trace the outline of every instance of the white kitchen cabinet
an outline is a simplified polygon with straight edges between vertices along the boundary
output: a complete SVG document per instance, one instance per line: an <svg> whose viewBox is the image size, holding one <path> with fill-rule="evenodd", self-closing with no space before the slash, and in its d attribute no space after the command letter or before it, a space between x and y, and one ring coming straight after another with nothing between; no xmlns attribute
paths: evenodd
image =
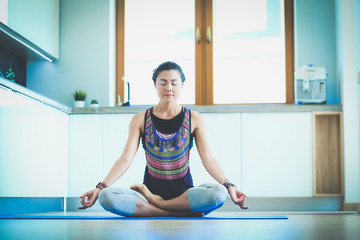
<svg viewBox="0 0 360 240"><path fill-rule="evenodd" d="M62 197L67 195L68 191L68 123L69 117L66 113L29 99L20 96L8 91L0 89L0 94L2 98L0 100L0 180L3 184L0 188L0 197ZM3 97L8 94L16 96L20 100L12 102Z"/></svg>
<svg viewBox="0 0 360 240"><path fill-rule="evenodd" d="M208 135L207 136L213 154L228 178L235 184L240 187L241 183L240 168L241 170L241 154L240 150L241 144L241 128L240 130L241 122L240 113L203 113L202 115L204 118ZM199 155L197 151L195 141L194 142L194 146L190 155L190 167L195 185L197 185L208 182L216 182L208 173L203 166Z"/></svg>
<svg viewBox="0 0 360 240"><path fill-rule="evenodd" d="M312 170L313 166L312 159L312 118L310 112L300 113L242 113L242 165L241 172L243 184L243 191L250 197L312 197Z"/></svg>
<svg viewBox="0 0 360 240"><path fill-rule="evenodd" d="M7 25L12 29L54 57L59 59L59 21L60 5L59 0L5 0L0 7L2 6L7 7L7 19L2 19L3 21L7 21ZM6 10L2 8L1 12Z"/></svg>
<svg viewBox="0 0 360 240"><path fill-rule="evenodd" d="M208 137L212 152L229 178L236 184L241 184L239 170L241 165L240 148L240 113L230 113L226 114L203 114L208 130ZM103 126L103 135L104 169L103 176L105 177L117 159L121 154L124 148L128 135L129 124L134 114L118 114L116 115L104 115ZM140 141L138 151L130 167L126 172L113 186L130 186L135 183L143 182L144 171L146 166L145 154ZM194 146L190 154L190 168L195 186L207 182L216 182L208 173L202 164L201 160L194 141Z"/></svg>
<svg viewBox="0 0 360 240"><path fill-rule="evenodd" d="M102 115L95 115L86 114L82 115L70 115L69 132L69 197L78 197L85 192L94 188L98 182L102 180L103 158Z"/></svg>
<svg viewBox="0 0 360 240"><path fill-rule="evenodd" d="M312 197L312 124L310 112L290 113L203 113L209 142L213 154L229 179L251 197ZM70 115L70 196L76 196L94 187L96 183L104 178L121 154L125 146L128 135L129 124L134 114L106 114L102 115ZM142 182L146 164L144 151L140 142L138 151L129 170L113 185L128 187L137 182ZM203 166L194 141L194 146L190 155L190 169L193 176L194 185L215 181L207 172ZM75 145L82 146L76 149Z"/></svg>
<svg viewBox="0 0 360 240"><path fill-rule="evenodd" d="M121 155L125 146L128 137L129 129L129 125L132 118L135 114L111 114L103 116L103 141L104 163L103 177L105 177L108 173L115 162ZM145 155L140 142L138 151L130 167L125 173L118 181L113 184L113 186L118 186L129 187L135 183L143 183L143 178L146 161L145 163Z"/></svg>

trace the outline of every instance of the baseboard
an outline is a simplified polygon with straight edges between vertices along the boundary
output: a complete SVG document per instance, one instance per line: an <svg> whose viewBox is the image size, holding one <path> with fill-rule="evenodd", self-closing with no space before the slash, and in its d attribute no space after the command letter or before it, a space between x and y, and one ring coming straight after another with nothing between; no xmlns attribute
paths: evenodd
<svg viewBox="0 0 360 240"><path fill-rule="evenodd" d="M356 211L360 213L360 203L354 202L345 202L343 205L343 211Z"/></svg>
<svg viewBox="0 0 360 240"><path fill-rule="evenodd" d="M265 197L249 197L246 204L249 208L250 211L341 211L343 206L343 197L323 197L319 198L315 197L271 197L273 198ZM81 206L79 197L68 197L67 200L67 211L77 211L79 206ZM234 204L230 198L228 198L224 205L218 211L237 211L241 210L238 206ZM98 211L103 209L97 201L92 208L87 209L87 211Z"/></svg>
<svg viewBox="0 0 360 240"><path fill-rule="evenodd" d="M249 197L247 201L247 205L251 211L313 211L343 211L343 197L286 197ZM228 198L225 204L220 210L223 211L235 211L241 209L232 202L230 198Z"/></svg>
<svg viewBox="0 0 360 240"><path fill-rule="evenodd" d="M259 197L249 197L247 203L250 211L343 211L359 211L359 203L343 203L343 197L323 197L319 198L315 197L275 197L271 198ZM79 197L67 197L66 199L62 197L46 198L31 198L23 197L25 198L11 197L0 197L0 214L9 214L32 213L46 212L63 211L77 211L79 206L81 206ZM226 202L218 211L238 211L241 209L232 202L229 197ZM103 209L97 200L94 206L85 211L102 211Z"/></svg>
<svg viewBox="0 0 360 240"><path fill-rule="evenodd" d="M15 214L36 213L45 212L60 211L64 211L64 197L0 197L0 214L4 215L5 214Z"/></svg>
<svg viewBox="0 0 360 240"><path fill-rule="evenodd" d="M84 210L80 210L77 208L81 206L80 200L82 200L78 197L68 197L66 201L67 201L66 208L67 211L84 211ZM85 211L100 211L104 210L99 203L99 201L96 201L96 202L92 207L85 210Z"/></svg>

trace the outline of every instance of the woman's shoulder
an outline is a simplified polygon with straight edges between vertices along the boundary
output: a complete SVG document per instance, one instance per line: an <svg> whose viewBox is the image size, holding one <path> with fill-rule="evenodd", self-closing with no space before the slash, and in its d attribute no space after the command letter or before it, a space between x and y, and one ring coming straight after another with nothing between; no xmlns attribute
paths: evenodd
<svg viewBox="0 0 360 240"><path fill-rule="evenodd" d="M142 120L143 122L145 117L146 111L144 111L142 112L137 113L133 116L132 120L137 122L139 121L141 122Z"/></svg>
<svg viewBox="0 0 360 240"><path fill-rule="evenodd" d="M137 113L132 117L130 125L132 126L131 129L139 129L141 133L143 132L144 124L144 120L146 112L141 112Z"/></svg>
<svg viewBox="0 0 360 240"><path fill-rule="evenodd" d="M197 127L202 125L204 120L202 115L199 112L195 111L191 111L191 123L196 129Z"/></svg>
<svg viewBox="0 0 360 240"><path fill-rule="evenodd" d="M202 116L199 112L191 110L190 113L191 111L191 116L192 120L202 118Z"/></svg>

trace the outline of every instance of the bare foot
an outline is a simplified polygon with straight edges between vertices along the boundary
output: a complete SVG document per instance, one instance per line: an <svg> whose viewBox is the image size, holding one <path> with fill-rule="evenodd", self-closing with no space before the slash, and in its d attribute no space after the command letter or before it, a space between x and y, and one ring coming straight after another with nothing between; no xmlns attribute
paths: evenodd
<svg viewBox="0 0 360 240"><path fill-rule="evenodd" d="M170 216L175 217L203 217L204 215L204 213L202 212L188 212L176 211L172 211L170 215Z"/></svg>
<svg viewBox="0 0 360 240"><path fill-rule="evenodd" d="M133 190L138 192L144 196L149 203L155 206L157 206L158 201L160 201L164 200L161 196L151 193L149 189L143 184L135 184L130 187Z"/></svg>

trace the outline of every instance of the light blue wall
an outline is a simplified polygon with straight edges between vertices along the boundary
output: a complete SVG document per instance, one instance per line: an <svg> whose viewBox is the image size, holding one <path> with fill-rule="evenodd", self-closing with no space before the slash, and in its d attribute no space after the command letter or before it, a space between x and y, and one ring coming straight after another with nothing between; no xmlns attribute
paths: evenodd
<svg viewBox="0 0 360 240"><path fill-rule="evenodd" d="M8 0L8 26L35 44L44 50L55 58L59 58L59 0Z"/></svg>
<svg viewBox="0 0 360 240"><path fill-rule="evenodd" d="M87 104L93 99L97 99L102 106L107 106L109 101L109 13L109 1L99 0L60 0L60 53L59 60L51 63L44 61L37 61L29 62L27 66L27 83L28 88L64 104L69 106L73 106L73 100L72 93L77 89L82 89L88 93Z"/></svg>
<svg viewBox="0 0 360 240"><path fill-rule="evenodd" d="M304 65L312 64L316 66L326 66L328 71L327 88L327 104L340 104L339 89L339 81L337 80L336 63L336 42L335 19L335 0L295 0L295 66L300 67Z"/></svg>
<svg viewBox="0 0 360 240"><path fill-rule="evenodd" d="M360 78L360 0L356 0L355 4L356 8L355 12L356 16L356 40L357 44L356 49L357 69L358 79L358 106L360 107L360 84L359 86ZM359 138L360 136L360 122L359 120ZM360 110L359 108L358 114L359 112L359 116L358 119L360 120ZM359 142L359 147L358 147L360 150L360 139ZM359 196L360 194L360 188L359 190ZM360 173L360 169L359 167L359 171ZM359 185L360 187L360 183L359 181ZM359 161L360 163L360 158ZM359 180L360 182L360 177Z"/></svg>

